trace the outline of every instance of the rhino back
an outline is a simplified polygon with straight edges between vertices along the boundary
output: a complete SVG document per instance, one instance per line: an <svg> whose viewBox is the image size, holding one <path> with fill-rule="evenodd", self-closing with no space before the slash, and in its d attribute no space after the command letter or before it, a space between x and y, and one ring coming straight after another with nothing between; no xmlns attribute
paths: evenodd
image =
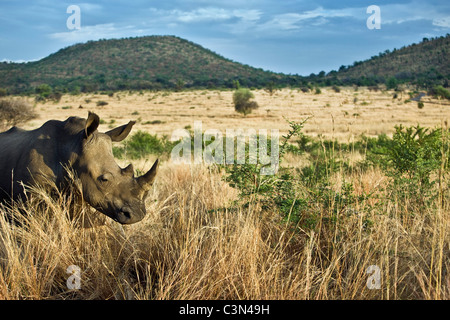
<svg viewBox="0 0 450 320"><path fill-rule="evenodd" d="M50 180L56 183L58 179L62 178L63 171L62 166L68 159L66 150L71 147L70 138L74 138L66 133L65 126L66 128L69 119L63 122L54 120L46 122L42 127L30 131L26 131L15 127L5 132L0 134L0 200L7 198L15 198L23 192L21 181L25 184L44 184ZM74 132L77 130L72 128Z"/></svg>

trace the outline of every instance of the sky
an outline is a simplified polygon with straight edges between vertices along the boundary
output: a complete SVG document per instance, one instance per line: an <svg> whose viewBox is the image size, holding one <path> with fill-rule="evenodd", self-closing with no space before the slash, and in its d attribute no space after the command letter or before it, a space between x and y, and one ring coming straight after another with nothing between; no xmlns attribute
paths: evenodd
<svg viewBox="0 0 450 320"><path fill-rule="evenodd" d="M59 0L0 0L0 61L22 62L39 60L67 46L92 40L155 35L173 35L189 40L232 60L267 70L289 74L307 75L324 71L338 70L340 66L367 59L381 52L420 42L424 38L443 36L450 32L450 0L419 1L415 0L321 0L317 1L295 0L152 0L104 0L96 1L82 0L82 2ZM67 8L74 5L79 8L79 14ZM368 10L371 6L376 6L375 10Z"/></svg>

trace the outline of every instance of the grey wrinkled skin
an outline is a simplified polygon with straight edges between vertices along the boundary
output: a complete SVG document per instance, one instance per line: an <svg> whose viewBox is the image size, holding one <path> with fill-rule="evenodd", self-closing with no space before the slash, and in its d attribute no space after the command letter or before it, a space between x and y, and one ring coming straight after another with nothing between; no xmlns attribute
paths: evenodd
<svg viewBox="0 0 450 320"><path fill-rule="evenodd" d="M116 164L112 152L112 142L121 141L126 138L135 122L131 121L127 124L103 133L97 131L100 120L96 114L89 112L88 120L77 117L71 117L64 121L50 120L37 129L28 131L14 127L7 131L0 134L0 201L16 200L24 195L23 185L48 185L50 181L63 191L67 180L67 168L71 169L81 182L83 197L91 206L107 216L122 224L131 224L142 220L146 213L145 200L156 176L158 165L158 159L147 173L139 177L134 177L134 171L131 164L125 168L121 168Z"/></svg>

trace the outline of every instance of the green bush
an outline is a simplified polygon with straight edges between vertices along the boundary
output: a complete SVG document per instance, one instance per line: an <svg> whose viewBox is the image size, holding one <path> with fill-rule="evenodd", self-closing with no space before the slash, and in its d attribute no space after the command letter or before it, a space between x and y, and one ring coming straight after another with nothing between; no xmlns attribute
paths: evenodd
<svg viewBox="0 0 450 320"><path fill-rule="evenodd" d="M96 105L99 106L103 106L108 105L108 102L101 100L99 101L97 101Z"/></svg>
<svg viewBox="0 0 450 320"><path fill-rule="evenodd" d="M49 97L52 93L53 90L52 89L48 84L42 84L35 88L36 95L37 94L41 97L45 99L49 98Z"/></svg>
<svg viewBox="0 0 450 320"><path fill-rule="evenodd" d="M116 158L123 158L138 159L143 158L151 154L161 155L170 153L172 149L176 142L170 142L164 135L162 138L158 138L156 134L152 135L146 132L139 131L133 135L125 141L121 147L113 147L113 153Z"/></svg>
<svg viewBox="0 0 450 320"><path fill-rule="evenodd" d="M440 85L435 87L432 90L432 94L436 96L437 97L445 99L450 99L450 92L449 90L444 88L444 87Z"/></svg>
<svg viewBox="0 0 450 320"><path fill-rule="evenodd" d="M402 126L397 126L389 147L383 150L381 160L385 173L392 178L392 182L389 187L393 195L399 198L408 199L409 202L419 210L426 208L438 196L439 191L434 187L437 181L440 181L444 174L448 173L450 153L450 133L448 129L433 129L425 128L418 126L405 128Z"/></svg>
<svg viewBox="0 0 450 320"><path fill-rule="evenodd" d="M247 149L246 154L247 159L244 164L234 164L225 166L225 170L226 174L225 179L231 186L239 190L240 199L247 205L251 203L256 198L265 209L274 209L281 214L282 217L292 222L298 222L306 205L306 200L299 196L299 191L301 182L290 168L280 168L274 175L262 175L261 170L263 166L260 163L254 164L249 163ZM298 136L306 120L300 123L290 122L290 129L287 135L283 136L284 141L279 150L279 163L281 163L288 146L288 141L294 136ZM271 150L271 142L268 138L267 145L267 151Z"/></svg>
<svg viewBox="0 0 450 320"><path fill-rule="evenodd" d="M246 88L239 88L234 92L233 97L233 102L235 106L235 110L240 113L242 113L246 115L252 112L252 110L256 109L260 106L254 101L251 101L254 97L253 93L248 89Z"/></svg>
<svg viewBox="0 0 450 320"><path fill-rule="evenodd" d="M394 77L392 76L387 79L385 84L387 89L396 89L398 85L398 80Z"/></svg>
<svg viewBox="0 0 450 320"><path fill-rule="evenodd" d="M428 180L432 171L436 170L440 167L443 153L448 153L448 139L444 146L444 134L448 135L448 131L442 131L442 129L436 129L432 130L418 126L414 127L404 128L401 125L396 127L396 131L393 136L393 143L392 148L388 149L388 161L392 162L394 170L400 173L406 173L409 177L418 176L421 181Z"/></svg>

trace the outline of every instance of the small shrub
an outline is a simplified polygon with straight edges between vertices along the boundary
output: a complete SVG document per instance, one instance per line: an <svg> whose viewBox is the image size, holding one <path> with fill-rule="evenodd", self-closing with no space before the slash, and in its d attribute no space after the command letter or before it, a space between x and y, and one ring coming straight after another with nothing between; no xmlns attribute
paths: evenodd
<svg viewBox="0 0 450 320"><path fill-rule="evenodd" d="M396 89L398 86L398 80L394 77L392 76L387 79L385 84L387 89L389 90L390 89Z"/></svg>
<svg viewBox="0 0 450 320"><path fill-rule="evenodd" d="M430 91L432 92L430 93L439 98L446 99L450 99L450 92L449 90L444 88L444 87L440 85L435 87Z"/></svg>
<svg viewBox="0 0 450 320"><path fill-rule="evenodd" d="M387 147L381 149L379 160L382 167L388 176L392 177L392 182L390 186L390 191L394 195L401 199L409 199L410 203L420 210L427 207L430 202L437 198L438 193L434 187L436 183L448 169L449 165L450 147L449 131L445 129L434 129L432 130L418 126L405 128L401 125L397 127L392 139Z"/></svg>
<svg viewBox="0 0 450 320"><path fill-rule="evenodd" d="M108 105L108 102L101 100L99 101L97 101L96 105L99 106L103 106Z"/></svg>
<svg viewBox="0 0 450 320"><path fill-rule="evenodd" d="M304 93L308 93L309 92L309 88L305 86L303 86L299 89Z"/></svg>
<svg viewBox="0 0 450 320"><path fill-rule="evenodd" d="M37 94L41 97L45 99L47 99L50 95L52 92L52 88L47 84L42 84L35 88L36 95Z"/></svg>
<svg viewBox="0 0 450 320"><path fill-rule="evenodd" d="M299 198L298 192L300 181L290 168L279 167L278 171L272 175L262 175L261 170L264 165L259 163L251 165L247 158L244 164L234 164L225 166L225 170L226 174L225 179L232 187L238 189L240 198L244 205L249 205L256 197L265 209L274 209L281 214L284 219L293 222L298 222L306 203L304 199ZM290 127L288 134L282 137L284 140L279 150L279 163L283 160L284 155L289 149L289 140L295 136L299 136L306 120L299 123L289 121ZM267 150L270 150L271 143L268 138L267 145ZM249 156L246 150L246 157ZM259 144L257 148L262 148Z"/></svg>
<svg viewBox="0 0 450 320"><path fill-rule="evenodd" d="M275 85L274 81L269 81L271 82L268 82L266 86L265 91L268 92L271 97L275 92L277 89L276 85Z"/></svg>
<svg viewBox="0 0 450 320"><path fill-rule="evenodd" d="M235 106L235 110L240 113L242 113L246 115L252 112L252 110L256 109L260 106L254 101L251 101L254 97L253 93L248 89L244 88L239 88L241 89L236 90L233 95L233 102Z"/></svg>
<svg viewBox="0 0 450 320"><path fill-rule="evenodd" d="M24 100L16 99L8 99L0 99L0 129L4 129L13 126L15 126L21 123L31 120L37 116L32 107L29 103Z"/></svg>
<svg viewBox="0 0 450 320"><path fill-rule="evenodd" d="M418 108L421 109L424 107L424 103L421 101L419 101L418 104Z"/></svg>
<svg viewBox="0 0 450 320"><path fill-rule="evenodd" d="M153 121L148 121L141 123L144 125L148 125L148 124L152 125L157 124L161 124L165 123L165 121L157 120L151 120Z"/></svg>
<svg viewBox="0 0 450 320"><path fill-rule="evenodd" d="M172 149L176 142L170 142L166 137L158 138L156 134L152 135L146 132L139 131L124 142L122 147L113 147L113 153L116 158L122 158L124 157L132 159L138 159L143 158L150 154L156 154L160 155L162 154L169 153Z"/></svg>

